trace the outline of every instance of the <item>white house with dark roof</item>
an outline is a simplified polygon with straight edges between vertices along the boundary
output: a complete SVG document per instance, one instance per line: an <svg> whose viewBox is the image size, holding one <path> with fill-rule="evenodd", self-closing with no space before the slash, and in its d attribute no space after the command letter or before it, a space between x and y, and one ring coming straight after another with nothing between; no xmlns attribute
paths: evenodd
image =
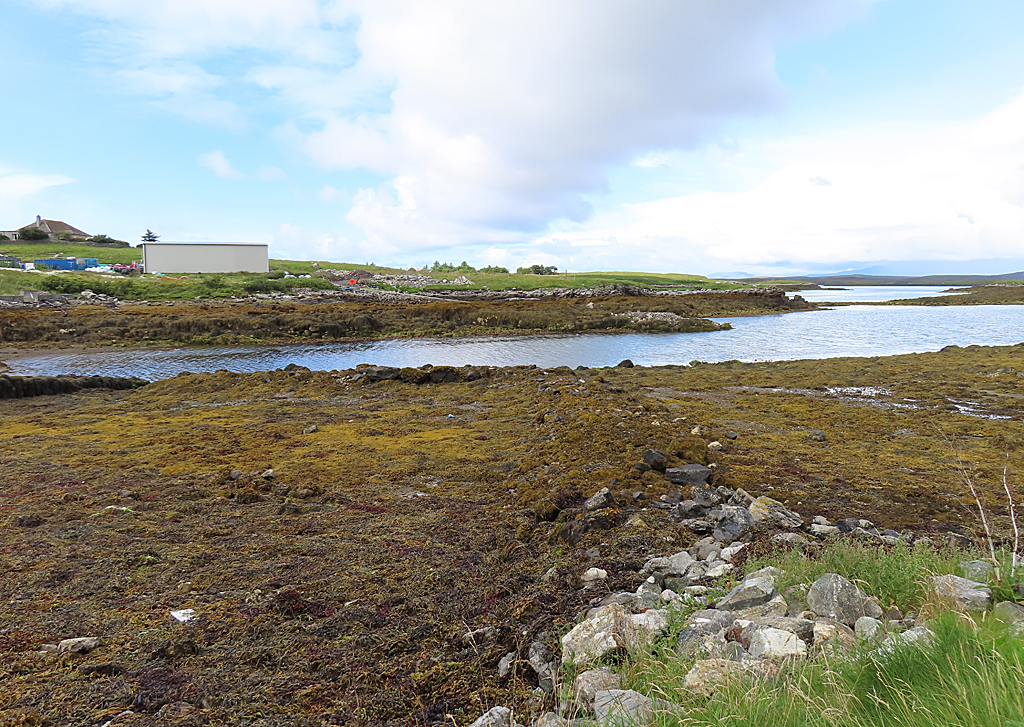
<svg viewBox="0 0 1024 727"><path fill-rule="evenodd" d="M16 230L10 231L0 231L3 234L12 239L19 239L24 230L35 228L44 232L51 240L56 239L57 234L62 233L66 233L71 236L75 237L90 238L90 234L79 229L62 221L56 220L47 220L37 216L35 221Z"/></svg>

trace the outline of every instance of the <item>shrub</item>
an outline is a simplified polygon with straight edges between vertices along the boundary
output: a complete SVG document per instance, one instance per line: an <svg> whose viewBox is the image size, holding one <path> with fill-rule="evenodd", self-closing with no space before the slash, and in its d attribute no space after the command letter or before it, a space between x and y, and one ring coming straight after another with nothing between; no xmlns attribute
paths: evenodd
<svg viewBox="0 0 1024 727"><path fill-rule="evenodd" d="M521 267L517 269L517 274L551 275L554 275L557 271L557 266L546 266L535 264L528 267Z"/></svg>
<svg viewBox="0 0 1024 727"><path fill-rule="evenodd" d="M479 272L484 273L490 273L494 274L501 273L507 274L510 272L507 268L499 266L486 266L479 269Z"/></svg>
<svg viewBox="0 0 1024 727"><path fill-rule="evenodd" d="M29 227L18 231L18 237L23 240L35 241L49 239L49 237L47 233L40 229L35 227Z"/></svg>

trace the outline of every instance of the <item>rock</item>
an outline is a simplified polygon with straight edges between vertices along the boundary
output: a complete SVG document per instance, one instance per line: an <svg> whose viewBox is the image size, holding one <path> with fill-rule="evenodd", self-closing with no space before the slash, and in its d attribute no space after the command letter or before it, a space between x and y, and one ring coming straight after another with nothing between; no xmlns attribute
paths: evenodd
<svg viewBox="0 0 1024 727"><path fill-rule="evenodd" d="M585 558L590 561L594 561L598 560L601 556L601 550L597 547L593 547L587 549L584 554Z"/></svg>
<svg viewBox="0 0 1024 727"><path fill-rule="evenodd" d="M754 658L801 656L806 654L807 648L806 643L795 634L789 631L770 627L763 627L756 629L751 637L748 651Z"/></svg>
<svg viewBox="0 0 1024 727"><path fill-rule="evenodd" d="M621 592L616 593L611 593L602 598L598 605L588 610L587 614L587 618L592 618L609 605L616 605L622 608L625 613L639 613L646 609L657 605L657 601L648 601L646 597L635 593Z"/></svg>
<svg viewBox="0 0 1024 727"><path fill-rule="evenodd" d="M741 488L737 488L728 499L727 504L748 507L753 502L755 498Z"/></svg>
<svg viewBox="0 0 1024 727"><path fill-rule="evenodd" d="M40 526L45 522L43 518L36 514L29 514L25 515L20 515L12 518L12 524L18 527L32 528Z"/></svg>
<svg viewBox="0 0 1024 727"><path fill-rule="evenodd" d="M706 659L696 661L693 666L684 677L684 687L694 693L709 697L719 688L733 679L742 678L745 672L745 668L741 662L725 659Z"/></svg>
<svg viewBox="0 0 1024 727"><path fill-rule="evenodd" d="M302 434L306 435L318 432L318 427L314 424L303 428Z"/></svg>
<svg viewBox="0 0 1024 727"><path fill-rule="evenodd" d="M687 499L674 506L670 511L670 515L673 519L678 520L703 517L707 512L706 508L695 501L691 499Z"/></svg>
<svg viewBox="0 0 1024 727"><path fill-rule="evenodd" d="M614 503L614 497L611 491L608 487L604 487L585 501L583 507L584 511L592 511L611 507Z"/></svg>
<svg viewBox="0 0 1024 727"><path fill-rule="evenodd" d="M738 610L731 611L733 618L754 621L762 621L765 619L777 617L785 617L789 610L789 606L782 594L778 594L766 603Z"/></svg>
<svg viewBox="0 0 1024 727"><path fill-rule="evenodd" d="M719 578L724 576L733 570L736 567L728 563L718 563L707 570L704 577L713 578Z"/></svg>
<svg viewBox="0 0 1024 727"><path fill-rule="evenodd" d="M857 637L868 640L877 638L883 625L880 621L869 616L862 616L856 620L854 627L854 631Z"/></svg>
<svg viewBox="0 0 1024 727"><path fill-rule="evenodd" d="M668 481L673 484L687 486L698 486L705 485L712 474L712 470L700 464L689 464L678 467L665 469L665 476Z"/></svg>
<svg viewBox="0 0 1024 727"><path fill-rule="evenodd" d="M999 620L1009 624L1024 622L1024 606L1008 601L1004 601L995 605L992 612L993 616Z"/></svg>
<svg viewBox="0 0 1024 727"><path fill-rule="evenodd" d="M749 510L739 506L723 505L719 508L709 513L718 520L712 535L716 540L731 542L737 539L745 532L747 528L753 525L754 521Z"/></svg>
<svg viewBox="0 0 1024 727"><path fill-rule="evenodd" d="M648 449L643 452L642 457L643 462L652 469L659 472L664 472L666 468L666 464L667 457L664 453L658 450Z"/></svg>
<svg viewBox="0 0 1024 727"><path fill-rule="evenodd" d="M699 560L706 560L713 554L720 554L721 550L721 545L711 537L701 539L694 547L697 549L696 556Z"/></svg>
<svg viewBox="0 0 1024 727"><path fill-rule="evenodd" d="M816 648L833 650L849 650L855 643L855 633L850 627L830 619L815 619L813 629L813 642Z"/></svg>
<svg viewBox="0 0 1024 727"><path fill-rule="evenodd" d="M773 525L779 527L790 529L798 528L803 525L802 517L798 514L789 510L780 502L768 497L763 496L754 499L748 509L755 524Z"/></svg>
<svg viewBox="0 0 1024 727"><path fill-rule="evenodd" d="M275 471L272 469L267 469L260 474L260 477L265 480L269 480L275 478Z"/></svg>
<svg viewBox="0 0 1024 727"><path fill-rule="evenodd" d="M613 604L603 608L596 614L577 625L561 638L563 658L577 664L583 664L624 649L626 644L621 632L626 615L621 606Z"/></svg>
<svg viewBox="0 0 1024 727"><path fill-rule="evenodd" d="M625 359L617 364L616 364L615 368L634 368L634 363L629 359Z"/></svg>
<svg viewBox="0 0 1024 727"><path fill-rule="evenodd" d="M513 727L511 717L511 710L505 707L499 706L491 709L471 724L470 727Z"/></svg>
<svg viewBox="0 0 1024 727"><path fill-rule="evenodd" d="M808 437L811 441L820 442L824 442L827 438L825 433L817 429L813 429L809 431Z"/></svg>
<svg viewBox="0 0 1024 727"><path fill-rule="evenodd" d="M739 436L737 432L733 431L728 431L724 434L726 438L732 440L736 440Z"/></svg>
<svg viewBox="0 0 1024 727"><path fill-rule="evenodd" d="M626 617L622 630L622 635L626 649L631 652L641 651L649 648L656 638L661 635L669 628L669 615L667 610L657 609L649 609L643 613L630 615Z"/></svg>
<svg viewBox="0 0 1024 727"><path fill-rule="evenodd" d="M577 675L573 683L572 692L572 698L579 709L587 713L593 711L595 697L597 692L621 688L621 677L610 670L606 668L598 670L587 670Z"/></svg>
<svg viewBox="0 0 1024 727"><path fill-rule="evenodd" d="M858 528L866 529L874 527L874 524L869 520L854 518L845 518L835 521L834 525L839 527L840 531L847 533L852 532Z"/></svg>
<svg viewBox="0 0 1024 727"><path fill-rule="evenodd" d="M800 617L778 616L767 616L757 620L757 625L770 627L790 632L794 634L803 641L809 644L813 643L814 639L814 621L809 619Z"/></svg>
<svg viewBox="0 0 1024 727"><path fill-rule="evenodd" d="M745 543L737 543L723 549L721 552L721 557L723 561L731 563L732 559L741 552L746 545Z"/></svg>
<svg viewBox="0 0 1024 727"><path fill-rule="evenodd" d="M951 600L957 608L982 611L986 609L991 601L991 590L983 584L954 575L932 576L929 580L935 595L942 599Z"/></svg>
<svg viewBox="0 0 1024 727"><path fill-rule="evenodd" d="M777 533L771 537L771 542L783 543L800 547L808 544L810 542L807 539L796 533Z"/></svg>
<svg viewBox="0 0 1024 727"><path fill-rule="evenodd" d="M580 576L586 587L593 587L608 577L607 571L595 567L591 567Z"/></svg>
<svg viewBox="0 0 1024 727"><path fill-rule="evenodd" d="M542 642L536 641L530 644L528 651L528 661L538 678L538 683L541 689L547 694L553 692L558 669L558 661L553 652Z"/></svg>
<svg viewBox="0 0 1024 727"><path fill-rule="evenodd" d="M658 557L650 559L640 571L640 576L644 578L653 575L661 582L668 576L684 576L696 560L686 551L681 551L669 557Z"/></svg>
<svg viewBox="0 0 1024 727"><path fill-rule="evenodd" d="M554 712L547 712L533 722L532 727L561 727L564 723L562 719Z"/></svg>
<svg viewBox="0 0 1024 727"><path fill-rule="evenodd" d="M776 578L780 575L781 571L777 568L773 566L768 566L746 574L745 579L762 578L766 579L774 585Z"/></svg>
<svg viewBox="0 0 1024 727"><path fill-rule="evenodd" d="M99 637L79 637L60 641L57 646L57 651L64 653L79 653L84 654L104 645L103 640Z"/></svg>
<svg viewBox="0 0 1024 727"><path fill-rule="evenodd" d="M812 524L826 526L830 526L831 522L823 516L818 515L812 518Z"/></svg>
<svg viewBox="0 0 1024 727"><path fill-rule="evenodd" d="M701 651L710 653L725 643L724 633L732 624L735 617L731 613L715 609L706 609L694 612L687 619L674 647L677 654L685 658Z"/></svg>
<svg viewBox="0 0 1024 727"><path fill-rule="evenodd" d="M965 578L975 581L985 582L989 580L994 569L993 565L988 562L980 560L973 560L960 563L961 570Z"/></svg>
<svg viewBox="0 0 1024 727"><path fill-rule="evenodd" d="M510 676L516 657L516 652L509 652L499 660L498 669L498 674L499 680L504 680Z"/></svg>
<svg viewBox="0 0 1024 727"><path fill-rule="evenodd" d="M748 576L728 594L715 605L720 610L735 611L765 604L778 595L773 583L764 577L756 577L752 578Z"/></svg>
<svg viewBox="0 0 1024 727"><path fill-rule="evenodd" d="M229 476L232 481L236 481L244 476L244 472L240 470L232 470Z"/></svg>
<svg viewBox="0 0 1024 727"><path fill-rule="evenodd" d="M653 700L632 690L611 689L598 691L595 695L594 710L599 727L632 727L645 724L654 718L654 704Z"/></svg>
<svg viewBox="0 0 1024 727"><path fill-rule="evenodd" d="M728 502L734 493L727 488L723 487L712 488L708 485L695 484L690 490L690 498L699 504L709 508L716 507L724 503Z"/></svg>
<svg viewBox="0 0 1024 727"><path fill-rule="evenodd" d="M840 534L840 528L834 526L815 523L809 526L808 531L812 536L822 539Z"/></svg>
<svg viewBox="0 0 1024 727"><path fill-rule="evenodd" d="M723 450L724 446L721 442L717 441L711 441L707 446L709 450L715 451L719 451Z"/></svg>
<svg viewBox="0 0 1024 727"><path fill-rule="evenodd" d="M807 594L807 602L809 609L819 615L834 619L849 626L853 625L860 616L882 617L882 610L879 605L865 596L856 585L838 574L826 574L813 583Z"/></svg>

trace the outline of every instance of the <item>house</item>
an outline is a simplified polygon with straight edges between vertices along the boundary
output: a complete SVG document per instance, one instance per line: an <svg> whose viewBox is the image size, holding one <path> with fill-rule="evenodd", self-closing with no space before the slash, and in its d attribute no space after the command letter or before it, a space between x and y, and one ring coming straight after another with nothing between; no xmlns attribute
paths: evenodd
<svg viewBox="0 0 1024 727"><path fill-rule="evenodd" d="M142 243L144 268L147 273L234 273L240 272L263 273L269 272L268 246L264 244L234 243L185 243L167 242L151 243Z"/></svg>
<svg viewBox="0 0 1024 727"><path fill-rule="evenodd" d="M20 239L24 231L31 229L37 229L47 234L49 240L57 239L58 234L65 233L64 236L87 238L91 237L91 235L62 221L54 220L46 220L38 216L35 221L14 231L2 233L13 239ZM26 242L31 242L31 240L26 240Z"/></svg>

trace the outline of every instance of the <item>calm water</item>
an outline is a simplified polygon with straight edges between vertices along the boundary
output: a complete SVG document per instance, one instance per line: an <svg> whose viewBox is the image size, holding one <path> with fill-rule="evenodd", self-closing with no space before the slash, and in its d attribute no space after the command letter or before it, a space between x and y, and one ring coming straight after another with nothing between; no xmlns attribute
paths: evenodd
<svg viewBox="0 0 1024 727"><path fill-rule="evenodd" d="M950 286L858 286L837 290L808 290L789 293L789 296L799 295L808 301L819 302L857 302L868 303L910 299L943 295Z"/></svg>
<svg viewBox="0 0 1024 727"><path fill-rule="evenodd" d="M279 368L293 362L317 370L345 369L363 363L397 366L442 365L471 365L608 366L628 358L641 365L684 364L696 359L710 362L735 359L751 361L886 355L937 350L947 345L1004 345L1024 342L1024 306L849 306L831 310L728 319L735 330L690 334L596 334L506 338L434 339L262 347L228 347L170 350L112 350L95 353L50 355L9 362L13 373L51 375L64 373L133 376L154 379L169 377L183 371L212 371L220 369L247 372Z"/></svg>

